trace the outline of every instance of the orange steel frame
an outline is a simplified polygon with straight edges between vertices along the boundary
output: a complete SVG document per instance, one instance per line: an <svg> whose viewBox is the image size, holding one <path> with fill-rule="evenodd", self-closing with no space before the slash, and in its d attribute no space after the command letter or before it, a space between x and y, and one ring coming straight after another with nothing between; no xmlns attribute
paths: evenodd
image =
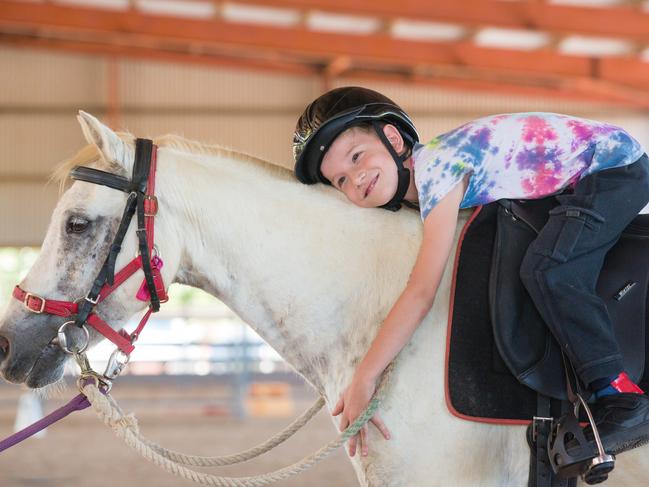
<svg viewBox="0 0 649 487"><path fill-rule="evenodd" d="M391 0L353 1L343 0L235 0L239 4L247 4L270 7L305 9L352 15L377 17L389 20L399 18L423 21L461 24L474 27L488 26L517 29L532 29L561 34L574 34L632 39L645 43L649 40L649 13L643 12L638 5L631 5L601 8L592 8L550 4L542 0L401 0L397 1Z"/></svg>
<svg viewBox="0 0 649 487"><path fill-rule="evenodd" d="M228 22L217 18L203 20L146 14L134 9L119 11L41 3L0 0L0 42L12 45L49 48L66 51L104 54L112 58L131 57L272 70L287 73L320 75L327 85L341 75L492 92L564 97L613 103L649 109L649 62L644 62L636 55L612 57L585 57L564 55L550 47L533 51L479 47L467 39L451 42L425 42L391 38L384 28L379 33L360 35L312 31L303 26L279 27ZM556 37L572 33L618 37L634 42L636 54L649 43L649 15L634 7L587 8L550 5L537 1L465 0L461 2L434 2L427 0L352 2L340 0L237 0L237 3L300 9L304 18L313 10L378 17L387 23L399 18L460 23L471 28L487 26L542 30ZM113 116L118 118L117 65L111 60L110 103Z"/></svg>

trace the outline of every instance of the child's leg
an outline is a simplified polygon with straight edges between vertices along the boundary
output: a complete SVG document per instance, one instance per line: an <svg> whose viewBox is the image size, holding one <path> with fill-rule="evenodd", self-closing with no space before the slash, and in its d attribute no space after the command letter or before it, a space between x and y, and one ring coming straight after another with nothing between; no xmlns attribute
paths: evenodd
<svg viewBox="0 0 649 487"><path fill-rule="evenodd" d="M559 196L560 206L553 209L547 223L530 246L522 263L520 275L539 312L573 365L581 380L588 385L617 377L624 370L618 346L604 302L597 296L595 288L605 255L616 242L624 229L649 200L649 160L646 155L631 165L598 172L579 181L573 194ZM596 423L606 450L610 453L617 454L649 441L649 396L633 392L633 383L627 383L620 393L599 398L596 404Z"/></svg>
<svg viewBox="0 0 649 487"><path fill-rule="evenodd" d="M574 193L558 196L561 205L551 211L549 220L527 251L521 267L521 277L537 308L585 384L610 376L617 376L623 369L620 353L604 302L597 296L595 288L606 252L617 242L622 231L645 205L649 199L649 160L646 155L631 165L601 171L586 177L577 183Z"/></svg>

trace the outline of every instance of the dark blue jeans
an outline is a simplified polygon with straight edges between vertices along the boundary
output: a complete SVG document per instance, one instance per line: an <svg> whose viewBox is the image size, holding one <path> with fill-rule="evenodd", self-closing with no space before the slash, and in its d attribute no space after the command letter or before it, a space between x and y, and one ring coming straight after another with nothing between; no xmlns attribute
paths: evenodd
<svg viewBox="0 0 649 487"><path fill-rule="evenodd" d="M575 185L574 192L556 196L560 205L551 210L549 220L528 248L520 269L520 276L539 312L571 362L577 374L586 385L597 379L615 375L623 371L622 359L605 304L597 295L595 288L606 254L617 241L625 228L649 201L649 159L646 154L631 165L599 171L583 178Z"/></svg>

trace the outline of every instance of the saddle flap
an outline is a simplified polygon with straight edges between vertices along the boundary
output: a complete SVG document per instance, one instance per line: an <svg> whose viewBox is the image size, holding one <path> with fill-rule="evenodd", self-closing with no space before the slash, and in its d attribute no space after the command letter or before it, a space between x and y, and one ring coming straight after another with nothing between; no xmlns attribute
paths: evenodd
<svg viewBox="0 0 649 487"><path fill-rule="evenodd" d="M533 224L542 226L543 215L547 219L547 212L544 206L542 214L533 211L529 206L516 206L514 202L499 205L496 219L497 226L492 259L489 286L490 311L495 343L502 358L509 369L520 382L537 391L548 396L562 399L566 398L566 387L560 348L548 329L527 292L519 276L521 263L529 245L535 238L537 234ZM520 214L525 214L526 221L521 218Z"/></svg>

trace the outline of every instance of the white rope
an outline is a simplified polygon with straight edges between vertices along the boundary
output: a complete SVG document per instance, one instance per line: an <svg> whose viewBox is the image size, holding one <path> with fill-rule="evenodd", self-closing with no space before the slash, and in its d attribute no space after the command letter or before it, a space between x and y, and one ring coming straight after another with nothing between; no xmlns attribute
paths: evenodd
<svg viewBox="0 0 649 487"><path fill-rule="evenodd" d="M187 455L182 453L167 449L152 441L145 438L138 434L139 440L157 453L175 463L188 466L205 467L210 467L231 465L241 463L257 457L269 451L285 441L292 436L307 423L322 409L325 404L325 399L321 397L316 400L314 404L282 431L259 445L239 453L218 457L211 457ZM118 411L123 417L124 414L111 395L107 395L106 398L114 409Z"/></svg>
<svg viewBox="0 0 649 487"><path fill-rule="evenodd" d="M251 477L222 477L195 471L182 465L186 461L192 462L198 458L203 459L207 457L193 457L180 454L178 461L165 457L167 450L143 438L140 434L136 418L131 414L125 415L115 401L108 394L104 395L97 387L95 383L90 382L85 385L82 390L103 423L112 428L116 435L121 438L132 448L145 458L169 472L186 479L205 485L224 487L254 487L266 485L290 477L307 469L321 460L343 444L351 437L357 434L360 429L374 414L378 406L378 400L374 399L364 413L337 438L314 453L296 463L270 473ZM254 451L256 456L264 452L259 450L285 436L283 431L273 439L269 440L260 446L239 454L244 456L249 455ZM316 408L317 403L287 429L304 419ZM224 458L230 459L238 455L232 455Z"/></svg>

